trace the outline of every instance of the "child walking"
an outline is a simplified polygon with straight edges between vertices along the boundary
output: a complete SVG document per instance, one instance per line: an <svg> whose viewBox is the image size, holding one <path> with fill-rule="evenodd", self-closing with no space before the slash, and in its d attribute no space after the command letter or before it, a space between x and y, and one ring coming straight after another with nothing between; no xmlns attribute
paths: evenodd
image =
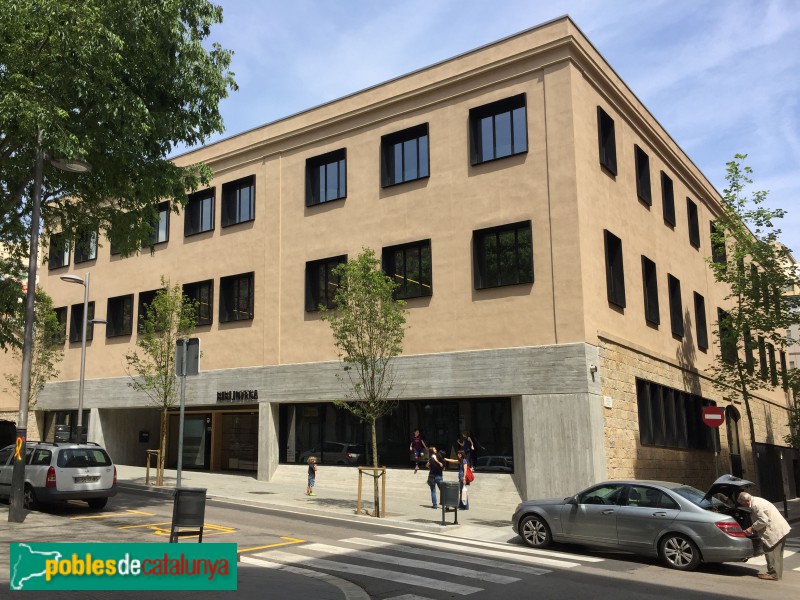
<svg viewBox="0 0 800 600"><path fill-rule="evenodd" d="M311 496L316 496L315 492L314 494L315 478L317 469L316 458L312 456L308 460L308 477L307 490L306 495Z"/></svg>

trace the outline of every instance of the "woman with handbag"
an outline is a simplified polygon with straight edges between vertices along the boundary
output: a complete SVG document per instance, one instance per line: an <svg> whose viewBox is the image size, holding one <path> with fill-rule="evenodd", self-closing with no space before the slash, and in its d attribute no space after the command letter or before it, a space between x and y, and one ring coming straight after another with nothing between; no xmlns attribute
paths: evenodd
<svg viewBox="0 0 800 600"><path fill-rule="evenodd" d="M468 487L474 477L471 472L470 466L464 450L457 450L457 459L444 458L446 462L457 464L459 465L459 509L462 510L469 510L468 491Z"/></svg>

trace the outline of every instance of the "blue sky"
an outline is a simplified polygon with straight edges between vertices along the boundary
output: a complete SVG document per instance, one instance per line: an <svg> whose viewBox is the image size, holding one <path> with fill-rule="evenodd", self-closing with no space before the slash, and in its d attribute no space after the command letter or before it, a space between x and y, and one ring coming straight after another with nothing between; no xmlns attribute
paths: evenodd
<svg viewBox="0 0 800 600"><path fill-rule="evenodd" d="M568 13L615 70L719 191L724 188L725 164L737 153L749 153L748 164L755 170L755 188L770 190L768 205L787 209L781 238L800 258L800 0L576 0L572 1L496 0L404 0L398 3L361 0L216 0L224 9L224 23L213 30L212 39L235 52L232 68L240 88L221 104L227 132L214 140L239 133L416 70Z"/></svg>

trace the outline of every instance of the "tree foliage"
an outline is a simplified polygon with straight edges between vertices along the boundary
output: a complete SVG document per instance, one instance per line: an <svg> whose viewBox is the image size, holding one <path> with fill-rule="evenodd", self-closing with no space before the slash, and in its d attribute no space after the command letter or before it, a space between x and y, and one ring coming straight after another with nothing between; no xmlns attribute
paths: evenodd
<svg viewBox="0 0 800 600"><path fill-rule="evenodd" d="M800 369L792 368L787 372L787 385L792 395L793 400L789 412L789 432L784 439L785 443L793 448L800 449Z"/></svg>
<svg viewBox="0 0 800 600"><path fill-rule="evenodd" d="M177 145L200 145L211 133L224 131L218 103L237 87L229 70L231 52L207 41L212 26L222 21L222 9L207 0L81 0L5 0L0 11L0 242L15 260L27 262L29 229L37 132L42 131L42 147L49 158L81 158L93 166L91 173L77 174L60 171L45 160L42 201L43 229L49 233L63 232L70 241L83 231L106 231L123 254L132 254L148 243L157 218L156 201L171 198L173 211L185 204L187 193L210 179L211 172L205 165L178 166L166 158Z"/></svg>
<svg viewBox="0 0 800 600"><path fill-rule="evenodd" d="M717 282L725 283L729 291L725 299L727 308L716 323L721 349L712 368L716 387L727 396L740 396L745 404L752 443L756 442L751 402L753 391L773 388L773 379L769 374L772 367L768 349L778 352L787 346L786 329L799 318L783 294L799 277L788 258L789 250L779 242L780 230L775 225L785 214L784 209L770 208L765 205L767 191L745 192L752 183L752 169L743 163L746 156L737 154L727 165L726 178L728 185L723 194L722 212L716 220L712 233L713 256L708 260Z"/></svg>
<svg viewBox="0 0 800 600"><path fill-rule="evenodd" d="M166 447L167 425L168 411L178 403L178 384L176 375L175 358L177 340L190 337L195 328L197 319L197 304L184 296L180 285L171 286L169 281L162 276L162 286L151 303L146 308L144 320L136 342L136 348L126 354L127 371L131 380L127 385L147 396L150 405L159 409L161 413L160 436L160 456L157 481L162 482Z"/></svg>
<svg viewBox="0 0 800 600"><path fill-rule="evenodd" d="M34 407L39 394L44 388L47 382L57 377L59 373L57 365L63 358L63 348L65 341L65 323L60 323L53 309L52 299L43 290L37 290L36 294L33 335L33 342L31 348L31 375L28 402L29 410ZM11 352L21 366L22 358L22 341L24 333L24 314L20 307L11 316L14 339ZM18 397L21 392L20 373L10 373L5 375L7 381ZM18 297L22 301L21 289L17 283ZM16 303L22 308L22 302Z"/></svg>

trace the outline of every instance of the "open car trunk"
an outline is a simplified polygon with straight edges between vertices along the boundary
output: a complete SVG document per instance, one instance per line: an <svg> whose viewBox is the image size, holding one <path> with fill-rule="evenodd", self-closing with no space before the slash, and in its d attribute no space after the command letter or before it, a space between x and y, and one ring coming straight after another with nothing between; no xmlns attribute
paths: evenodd
<svg viewBox="0 0 800 600"><path fill-rule="evenodd" d="M701 505L705 509L733 517L739 524L744 531L752 525L752 517L750 509L737 503L739 493L750 490L754 484L749 481L731 475L725 474L716 480L703 498ZM755 533L749 538L753 541L754 556L763 554L763 549L759 535Z"/></svg>

